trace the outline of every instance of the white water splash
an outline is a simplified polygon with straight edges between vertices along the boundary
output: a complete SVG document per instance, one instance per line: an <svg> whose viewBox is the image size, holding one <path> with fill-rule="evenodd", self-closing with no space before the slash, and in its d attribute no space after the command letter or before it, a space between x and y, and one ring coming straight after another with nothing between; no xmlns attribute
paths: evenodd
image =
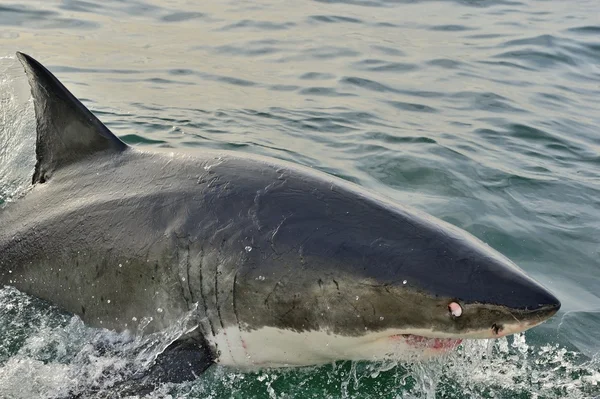
<svg viewBox="0 0 600 399"><path fill-rule="evenodd" d="M142 336L86 327L78 317L62 313L59 309L44 302L28 296L11 287L0 288L0 398L54 398L83 393L85 397L93 397L92 392L96 392L100 398L111 390L115 385L150 367L157 356L171 343L189 330L194 314L193 310L168 330L160 333Z"/></svg>

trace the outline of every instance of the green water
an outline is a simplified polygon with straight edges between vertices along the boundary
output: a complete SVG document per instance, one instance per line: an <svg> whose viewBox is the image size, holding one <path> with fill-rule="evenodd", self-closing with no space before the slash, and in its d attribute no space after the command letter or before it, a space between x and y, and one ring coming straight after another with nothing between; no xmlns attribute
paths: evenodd
<svg viewBox="0 0 600 399"><path fill-rule="evenodd" d="M15 198L27 188L33 163L33 115L22 70L14 58L15 50L26 51L44 63L117 134L129 143L172 148L193 147L227 149L272 156L315 167L424 210L469 231L516 262L559 297L564 307L551 321L519 337L493 343L471 342L449 357L425 364L395 364L343 363L299 370L241 373L216 366L192 384L164 388L153 397L320 398L593 398L600 395L600 72L600 4L595 0L485 0L427 1L423 0L221 1L194 2L181 0L90 1L2 2L0 12L0 203ZM109 336L115 350L108 355L89 349L85 340L98 334L52 308L5 288L0 291L0 397L51 397L74 387L97 384L99 375L115 375L120 361L134 349L122 343L126 338Z"/></svg>

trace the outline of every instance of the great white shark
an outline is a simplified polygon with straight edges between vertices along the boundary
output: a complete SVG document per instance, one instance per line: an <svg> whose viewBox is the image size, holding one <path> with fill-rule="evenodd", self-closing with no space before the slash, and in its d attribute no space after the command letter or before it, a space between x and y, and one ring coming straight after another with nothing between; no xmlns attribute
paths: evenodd
<svg viewBox="0 0 600 399"><path fill-rule="evenodd" d="M82 318L89 326L135 331L144 320L144 333L164 330L192 312L196 326L165 350L165 361L156 360L167 381L193 378L214 362L240 368L306 366L341 360L374 360L425 357L449 351L466 338L496 338L523 331L541 323L559 311L560 301L508 259L467 232L420 211L399 204L339 178L279 160L225 151L161 152L131 148L115 136L43 66L27 54L17 53L31 86L37 124L36 163L30 190L21 198L0 210L0 283L56 304Z"/></svg>

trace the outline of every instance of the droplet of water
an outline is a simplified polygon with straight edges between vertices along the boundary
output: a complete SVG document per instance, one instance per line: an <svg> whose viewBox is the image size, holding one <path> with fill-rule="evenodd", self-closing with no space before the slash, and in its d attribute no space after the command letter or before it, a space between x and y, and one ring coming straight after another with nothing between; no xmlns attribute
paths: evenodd
<svg viewBox="0 0 600 399"><path fill-rule="evenodd" d="M246 246L245 249L246 252L250 252L252 251L252 247L250 246Z"/></svg>
<svg viewBox="0 0 600 399"><path fill-rule="evenodd" d="M157 312L160 313L164 312L163 311L163 309L161 308L157 308Z"/></svg>
<svg viewBox="0 0 600 399"><path fill-rule="evenodd" d="M406 285L407 284L407 280L403 280L403 284Z"/></svg>

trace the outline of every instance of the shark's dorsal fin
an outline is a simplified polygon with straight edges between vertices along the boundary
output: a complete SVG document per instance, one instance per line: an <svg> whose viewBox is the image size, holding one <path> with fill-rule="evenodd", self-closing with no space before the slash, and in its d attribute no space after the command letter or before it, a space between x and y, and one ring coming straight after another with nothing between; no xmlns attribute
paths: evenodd
<svg viewBox="0 0 600 399"><path fill-rule="evenodd" d="M49 179L54 171L64 166L78 161L99 152L105 152L109 151L118 152L123 151L129 147L120 140L62 85L57 78L35 59L23 53L17 52L17 56L23 65L29 81L33 98L37 125L36 156L37 160L32 183L43 183Z"/></svg>

